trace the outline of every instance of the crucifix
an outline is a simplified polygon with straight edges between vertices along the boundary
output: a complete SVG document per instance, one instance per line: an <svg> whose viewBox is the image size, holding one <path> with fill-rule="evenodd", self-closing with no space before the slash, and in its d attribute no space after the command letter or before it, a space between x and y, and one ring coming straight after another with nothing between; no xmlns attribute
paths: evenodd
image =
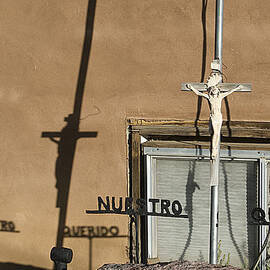
<svg viewBox="0 0 270 270"><path fill-rule="evenodd" d="M234 92L251 92L251 84L245 84L223 83L222 72L222 44L223 22L223 14L224 0L216 0L216 18L215 41L215 57L211 65L212 71L206 83L182 83L182 90L193 91L196 95L201 96L207 99L210 107L210 118L209 123L211 139L210 158L210 178L211 194L210 241L210 246L209 263L213 264L217 264L218 240L218 194L219 174L220 152L220 142L222 122L222 114L221 110L222 100Z"/></svg>
<svg viewBox="0 0 270 270"><path fill-rule="evenodd" d="M197 87L192 84L186 84L184 90L188 89L193 91L196 95L201 96L207 99L210 105L210 118L209 122L211 135L212 135L211 151L211 158L212 160L216 159L218 154L222 123L222 114L221 110L222 100L226 97L232 93L236 91L250 91L250 85L248 84L243 85L243 84L236 85L234 84L227 84L219 85L222 81L222 73L218 70L212 69L212 72L208 78L206 84L197 84ZM207 90L207 94L203 92Z"/></svg>

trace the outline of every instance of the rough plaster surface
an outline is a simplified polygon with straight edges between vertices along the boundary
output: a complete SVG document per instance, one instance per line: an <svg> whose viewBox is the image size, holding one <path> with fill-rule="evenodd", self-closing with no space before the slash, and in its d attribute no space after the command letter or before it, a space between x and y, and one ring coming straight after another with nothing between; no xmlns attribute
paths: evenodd
<svg viewBox="0 0 270 270"><path fill-rule="evenodd" d="M203 30L201 21L202 1L184 0L97 0L91 50L84 88L80 126L80 131L98 131L97 138L83 138L78 141L73 164L66 224L70 225L93 226L118 226L121 234L127 235L127 218L115 216L85 216L84 209L96 209L96 199L98 195L123 196L127 195L127 156L126 121L128 117L159 119L195 119L197 111L197 97L189 93L180 91L180 83L185 82L199 81L202 76ZM52 266L48 256L51 247L55 245L59 213L56 207L55 169L58 152L57 145L47 138L40 138L43 131L61 131L65 125L64 117L72 113L83 47L88 0L66 0L60 1L38 0L1 0L0 6L1 29L0 54L1 154L0 159L1 164L0 175L2 186L0 193L0 219L14 221L20 234L1 233L1 261L47 268ZM225 4L224 19L224 70L228 82L250 82L253 86L252 94L240 93L229 97L229 115L223 104L224 120L228 114L232 120L248 120L269 121L270 99L269 83L270 63L269 1L227 0ZM87 269L91 261L92 270L110 261L122 263L128 261L128 239L93 239L91 253L88 239L64 239L64 245L74 250L74 260L68 269ZM206 16L206 77L209 72L213 55L214 35L214 1L209 1ZM207 103L203 100L200 119L208 119L209 111Z"/></svg>

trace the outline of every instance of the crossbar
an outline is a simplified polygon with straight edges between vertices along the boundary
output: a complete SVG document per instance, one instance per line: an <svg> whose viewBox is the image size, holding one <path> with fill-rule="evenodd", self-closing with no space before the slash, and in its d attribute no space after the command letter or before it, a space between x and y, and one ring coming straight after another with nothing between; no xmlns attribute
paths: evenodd
<svg viewBox="0 0 270 270"><path fill-rule="evenodd" d="M221 83L217 86L219 87L221 92L225 92L231 89L235 88L239 85L241 85L243 88L235 92L251 92L252 88L251 84L249 83L238 83L240 84L234 83ZM181 86L181 90L184 91L190 91L190 89L188 89L186 85L189 84L198 90L202 92L206 92L207 91L207 87L206 84L202 83L197 83L191 82L193 83L182 83Z"/></svg>

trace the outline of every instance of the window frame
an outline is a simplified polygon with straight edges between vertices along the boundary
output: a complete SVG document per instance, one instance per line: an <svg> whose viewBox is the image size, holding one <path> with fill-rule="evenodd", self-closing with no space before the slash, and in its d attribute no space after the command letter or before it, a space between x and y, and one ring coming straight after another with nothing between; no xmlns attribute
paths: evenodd
<svg viewBox="0 0 270 270"><path fill-rule="evenodd" d="M196 120L188 119L184 120L180 119L167 119L128 117L126 121L127 147L127 175L128 195L135 199L141 197L143 198L146 190L145 175L145 161L142 153L143 151L142 147L150 146L153 147L192 148L196 148L199 154L206 148L208 149L210 144L209 127L209 120ZM269 142L270 136L270 122L256 121L238 121L224 120L222 125L221 134L221 149L230 149L270 151L270 146ZM139 261L142 263L147 263L147 246L146 239L147 235L146 228L146 221L144 217L138 217L138 233ZM134 233L135 229L131 221L129 224L129 252L130 262L134 261L135 252L134 239Z"/></svg>

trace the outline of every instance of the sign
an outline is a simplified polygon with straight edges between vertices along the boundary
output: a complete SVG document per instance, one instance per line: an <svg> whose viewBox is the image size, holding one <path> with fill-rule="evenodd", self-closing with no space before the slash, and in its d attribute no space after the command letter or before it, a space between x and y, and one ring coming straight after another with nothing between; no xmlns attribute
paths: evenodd
<svg viewBox="0 0 270 270"><path fill-rule="evenodd" d="M182 207L181 203L177 200L172 201L165 199L159 199L149 198L147 202L145 199L140 198L135 200L131 197L124 198L120 197L116 203L116 197L112 197L106 196L105 200L99 196L97 201L98 205L98 210L86 210L86 214L114 214L129 215L131 223L135 223L135 241L136 263L139 263L139 253L138 220L138 216L156 216L160 217L181 218L188 218L188 215L182 215ZM152 211L148 213L148 205L151 205ZM160 211L156 212L159 207Z"/></svg>
<svg viewBox="0 0 270 270"><path fill-rule="evenodd" d="M10 232L17 233L20 231L16 231L15 227L15 223L12 221L10 221L0 220L0 232Z"/></svg>
<svg viewBox="0 0 270 270"><path fill-rule="evenodd" d="M266 217L265 211L261 208L254 208L251 213L251 216L254 221L252 221L251 225L256 225L261 226L270 225L270 222L266 221L265 217ZM269 220L270 218L270 212L269 214Z"/></svg>
<svg viewBox="0 0 270 270"><path fill-rule="evenodd" d="M181 215L182 211L182 207L181 203L177 200L171 201L164 199L154 199L152 198L148 199L148 203L145 199L140 198L134 201L132 197L127 197L123 199L121 196L116 204L116 198L107 196L104 201L99 195L98 200L98 210L86 210L86 214L118 214L129 215L152 216L168 217L183 218L188 218L188 215ZM151 204L152 211L150 212L147 211L147 204ZM158 205L160 209L160 212L157 212Z"/></svg>
<svg viewBox="0 0 270 270"><path fill-rule="evenodd" d="M108 227L102 226L70 226L72 227L65 226L64 233L64 237L84 237L88 238L99 237L114 237L118 236L119 232L119 228L115 226Z"/></svg>

